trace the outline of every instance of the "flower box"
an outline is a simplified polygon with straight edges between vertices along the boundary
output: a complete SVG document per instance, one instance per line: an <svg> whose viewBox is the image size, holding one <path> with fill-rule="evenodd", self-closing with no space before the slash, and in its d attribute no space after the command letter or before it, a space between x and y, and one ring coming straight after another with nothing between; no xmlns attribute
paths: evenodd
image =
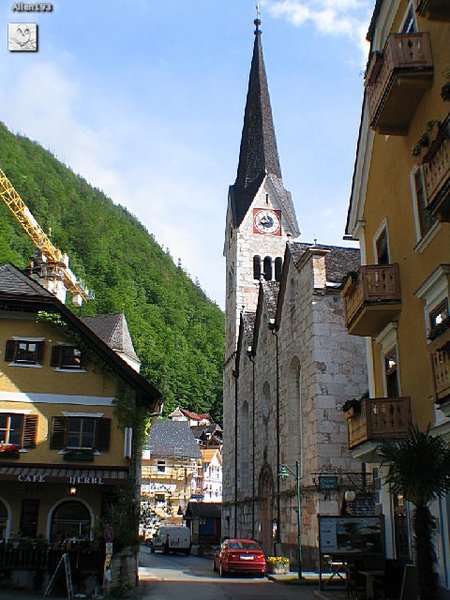
<svg viewBox="0 0 450 600"><path fill-rule="evenodd" d="M290 562L288 558L284 557L272 557L268 557L266 562L267 566L267 573L272 574L279 574L277 575L285 574L289 574L290 570Z"/></svg>
<svg viewBox="0 0 450 600"><path fill-rule="evenodd" d="M70 450L65 452L64 457L64 461L79 462L92 462L94 459L94 450Z"/></svg>
<svg viewBox="0 0 450 600"><path fill-rule="evenodd" d="M17 459L20 457L19 448L18 446L11 444L0 444L0 459Z"/></svg>

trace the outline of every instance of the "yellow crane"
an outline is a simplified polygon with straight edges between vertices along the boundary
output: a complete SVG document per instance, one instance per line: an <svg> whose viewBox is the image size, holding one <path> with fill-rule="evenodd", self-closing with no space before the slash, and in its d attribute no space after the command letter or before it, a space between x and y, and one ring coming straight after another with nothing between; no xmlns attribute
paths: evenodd
<svg viewBox="0 0 450 600"><path fill-rule="evenodd" d="M37 249L45 258L41 267L44 273L43 277L46 278L62 280L65 287L71 296L74 304L81 305L82 301L92 297L89 291L79 282L74 274L70 269L68 265L69 260L67 255L62 253L59 249L54 246L48 236L43 230L27 206L13 186L3 171L0 168L0 197L12 213L17 221L22 227Z"/></svg>

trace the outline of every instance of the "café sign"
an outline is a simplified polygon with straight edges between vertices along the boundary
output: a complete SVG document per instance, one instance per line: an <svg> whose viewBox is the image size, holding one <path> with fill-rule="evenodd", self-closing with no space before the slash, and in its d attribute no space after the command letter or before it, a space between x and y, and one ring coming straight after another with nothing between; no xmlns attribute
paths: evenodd
<svg viewBox="0 0 450 600"><path fill-rule="evenodd" d="M103 477L85 476L66 476L56 478L56 477L51 478L53 481L48 481L45 474L20 474L16 477L19 482L32 483L67 483L71 485L77 484L96 485L104 485Z"/></svg>

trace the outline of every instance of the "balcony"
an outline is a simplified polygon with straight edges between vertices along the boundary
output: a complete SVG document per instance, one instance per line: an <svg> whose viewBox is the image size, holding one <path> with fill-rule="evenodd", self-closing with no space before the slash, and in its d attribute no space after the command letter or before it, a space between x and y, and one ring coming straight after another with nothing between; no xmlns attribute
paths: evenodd
<svg viewBox="0 0 450 600"><path fill-rule="evenodd" d="M446 0L415 0L416 12L420 15L432 20L450 21L450 3Z"/></svg>
<svg viewBox="0 0 450 600"><path fill-rule="evenodd" d="M400 279L398 263L389 265L370 265L362 266L355 279L349 276L341 292L344 301L346 326L350 335L376 337L388 323L397 318L401 308Z"/></svg>
<svg viewBox="0 0 450 600"><path fill-rule="evenodd" d="M399 439L407 437L409 428L412 421L411 416L410 397L400 397L396 398L365 398L361 400L361 412L348 419L347 420L348 446L349 451L367 442L373 442L377 443L383 439Z"/></svg>
<svg viewBox="0 0 450 600"><path fill-rule="evenodd" d="M429 34L425 32L415 33L395 33L389 35L382 53L377 52L373 53L367 70L366 81L366 95L369 111L370 125L378 133L394 135L406 135L413 115L425 91L431 87L434 69L432 58Z"/></svg>
<svg viewBox="0 0 450 600"><path fill-rule="evenodd" d="M437 132L435 139L431 141L430 147L422 159L423 171L426 195L426 206L430 211L432 215L437 217L440 221L450 222L450 161L449 157L450 151L450 117L448 114L446 119L440 126Z"/></svg>

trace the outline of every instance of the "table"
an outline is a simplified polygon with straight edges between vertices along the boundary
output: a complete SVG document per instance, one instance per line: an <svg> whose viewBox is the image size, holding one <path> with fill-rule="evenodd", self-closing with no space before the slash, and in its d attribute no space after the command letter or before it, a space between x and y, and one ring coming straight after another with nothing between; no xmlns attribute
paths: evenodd
<svg viewBox="0 0 450 600"><path fill-rule="evenodd" d="M376 579L384 577L384 571L380 570L361 570L357 572L365 576L366 580L366 596L367 600L374 600L374 594L373 585Z"/></svg>

